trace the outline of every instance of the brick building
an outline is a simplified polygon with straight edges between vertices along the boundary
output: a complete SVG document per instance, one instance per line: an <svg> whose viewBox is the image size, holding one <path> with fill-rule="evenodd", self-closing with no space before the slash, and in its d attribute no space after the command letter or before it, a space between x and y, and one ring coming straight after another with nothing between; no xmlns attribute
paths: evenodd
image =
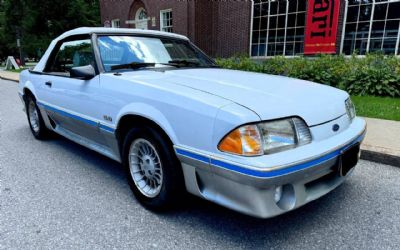
<svg viewBox="0 0 400 250"><path fill-rule="evenodd" d="M246 54L256 58L279 55L290 56L323 53L337 54L342 53L347 55L357 52L361 54L376 51L382 51L387 54L399 54L400 28L400 0L247 0L100 0L102 23L107 26L161 30L186 35L198 46L211 56L218 57L227 57L236 54Z"/></svg>
<svg viewBox="0 0 400 250"><path fill-rule="evenodd" d="M251 1L237 1L233 4L229 1L210 1L206 0L196 1L162 0L100 0L101 14L102 21L105 26L136 28L142 28L167 31L182 34L190 38L193 42L207 53L214 56L229 56L237 52L247 53L249 49L250 34L249 29L250 29ZM229 46L226 45L229 40Z"/></svg>

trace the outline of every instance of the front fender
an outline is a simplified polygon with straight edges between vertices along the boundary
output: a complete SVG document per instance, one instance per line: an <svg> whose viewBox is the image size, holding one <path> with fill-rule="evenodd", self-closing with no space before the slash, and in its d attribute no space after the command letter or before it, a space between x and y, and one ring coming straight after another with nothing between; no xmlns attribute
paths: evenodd
<svg viewBox="0 0 400 250"><path fill-rule="evenodd" d="M127 115L135 115L143 117L152 121L156 123L160 127L164 130L164 131L169 137L173 144L179 144L179 142L175 132L168 120L159 110L152 106L144 103L130 103L121 109L117 116L116 122L117 128L121 119L121 118Z"/></svg>
<svg viewBox="0 0 400 250"><path fill-rule="evenodd" d="M261 121L260 117L253 111L247 108L242 106L235 103L233 103L220 108L215 118L214 127L213 139L214 153L220 153L217 149L217 145L218 145L221 139L234 129L238 127L247 123L256 122Z"/></svg>

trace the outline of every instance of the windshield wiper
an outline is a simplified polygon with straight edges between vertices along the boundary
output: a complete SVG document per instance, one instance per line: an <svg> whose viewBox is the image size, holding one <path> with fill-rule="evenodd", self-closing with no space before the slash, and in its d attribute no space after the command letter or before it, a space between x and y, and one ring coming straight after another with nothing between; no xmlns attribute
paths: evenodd
<svg viewBox="0 0 400 250"><path fill-rule="evenodd" d="M135 62L131 62L133 63L123 64L111 66L111 70L125 69L129 69L129 68L133 69L137 69L147 67L154 67L156 63L151 63Z"/></svg>
<svg viewBox="0 0 400 250"><path fill-rule="evenodd" d="M201 63L197 62L186 60L172 60L168 62L168 63L172 65L183 66L199 66L200 64Z"/></svg>
<svg viewBox="0 0 400 250"><path fill-rule="evenodd" d="M221 66L216 65L212 64L204 67L213 68L221 68Z"/></svg>
<svg viewBox="0 0 400 250"><path fill-rule="evenodd" d="M148 67L155 67L156 64L171 66L178 68L188 66L195 66L199 67L201 63L185 60L172 60L167 63L143 62L133 62L126 64L122 64L111 66L111 70L126 69L138 69ZM216 65L210 65L206 67L219 67Z"/></svg>
<svg viewBox="0 0 400 250"><path fill-rule="evenodd" d="M174 63L158 63L150 62L146 63L142 62L131 62L133 63L123 64L111 66L111 70L126 69L138 69L148 67L155 67L156 64L158 64L170 66L176 67L178 68L182 66L182 64Z"/></svg>
<svg viewBox="0 0 400 250"><path fill-rule="evenodd" d="M204 65L206 66L201 66L199 62L197 62L186 60L171 60L168 65L177 66L177 67L186 66L195 66L203 68L220 68L220 66L214 64Z"/></svg>

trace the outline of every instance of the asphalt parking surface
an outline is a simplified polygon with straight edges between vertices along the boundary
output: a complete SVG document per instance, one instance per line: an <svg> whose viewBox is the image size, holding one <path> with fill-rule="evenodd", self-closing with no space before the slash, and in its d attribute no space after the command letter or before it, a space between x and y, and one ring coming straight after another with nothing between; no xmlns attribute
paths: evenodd
<svg viewBox="0 0 400 250"><path fill-rule="evenodd" d="M339 248L362 249L398 249L400 242L400 168L383 165L365 161L361 161L351 177L341 186L329 194L299 209L272 219L262 220L248 217L194 197L189 197L181 208L165 214L155 214L142 208L134 198L126 182L122 167L115 162L63 138L57 138L47 141L36 141L31 134L17 94L17 83L0 80L0 249L152 249L192 249L265 248L292 249L326 249Z"/></svg>

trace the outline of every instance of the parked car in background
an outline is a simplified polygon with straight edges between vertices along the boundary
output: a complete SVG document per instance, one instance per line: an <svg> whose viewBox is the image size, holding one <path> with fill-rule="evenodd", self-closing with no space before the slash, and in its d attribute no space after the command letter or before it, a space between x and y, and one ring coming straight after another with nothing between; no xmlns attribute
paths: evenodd
<svg viewBox="0 0 400 250"><path fill-rule="evenodd" d="M96 28L80 28L65 33L53 41L40 61L33 70L21 72L19 94L25 108L32 133L38 139L44 139L51 133L56 133L122 163L126 168L130 186L137 199L148 208L157 210L166 208L183 201L181 194L185 191L248 215L264 218L275 216L299 207L324 195L338 186L351 174L359 158L360 146L365 134L366 126L364 120L356 117L354 107L347 93L328 86L284 77L221 69L184 36L164 32L128 29Z"/></svg>

